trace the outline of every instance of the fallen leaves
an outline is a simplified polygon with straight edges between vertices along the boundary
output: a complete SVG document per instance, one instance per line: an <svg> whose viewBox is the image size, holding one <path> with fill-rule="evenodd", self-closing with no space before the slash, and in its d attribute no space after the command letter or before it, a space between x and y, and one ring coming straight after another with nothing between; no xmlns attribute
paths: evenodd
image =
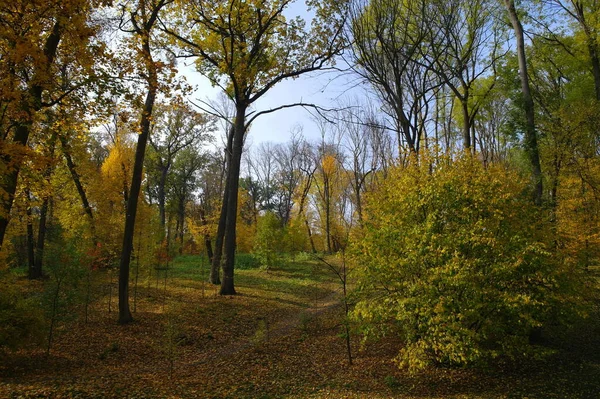
<svg viewBox="0 0 600 399"><path fill-rule="evenodd" d="M563 368L542 364L532 365L528 372L513 373L509 370L500 374L448 369L430 370L413 377L398 369L394 361L400 342L391 338L375 343L368 343L359 351L359 337L353 337L354 366L347 365L344 342L339 336L343 314L339 298L339 289L333 277L313 276L310 265L296 265L293 271L274 268L267 274L257 270L239 270L237 285L240 295L221 298L208 289L202 297L201 282L182 273L173 273L166 294L154 288L140 288L135 322L126 326L117 326L115 313L107 313L107 298L99 298L92 308L89 323L73 321L61 327L50 356L46 357L43 350L33 348L23 349L0 358L0 398L312 398L429 398L584 397L586 392L600 391L600 360L587 360L585 373L571 362L561 363ZM567 381L576 370L585 380L560 386L551 381ZM597 344L598 340L591 340L589 345Z"/></svg>

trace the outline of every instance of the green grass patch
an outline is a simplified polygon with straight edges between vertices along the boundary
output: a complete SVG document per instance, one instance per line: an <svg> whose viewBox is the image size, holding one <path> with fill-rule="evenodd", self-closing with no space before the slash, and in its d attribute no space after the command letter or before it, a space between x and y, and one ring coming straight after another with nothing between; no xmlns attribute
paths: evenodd
<svg viewBox="0 0 600 399"><path fill-rule="evenodd" d="M258 259L254 255L247 253L237 253L235 259L235 269L239 270L243 270L256 269L260 267L260 263Z"/></svg>
<svg viewBox="0 0 600 399"><path fill-rule="evenodd" d="M320 263L313 261L282 262L267 271L260 268L257 260L250 254L236 254L235 283L236 287L253 291L258 290L265 292L280 300L292 303L313 302L329 295L337 282L334 275ZM176 258L172 261L167 272L170 279L177 279L197 281L207 281L210 269L210 265L206 257L201 255L184 255Z"/></svg>

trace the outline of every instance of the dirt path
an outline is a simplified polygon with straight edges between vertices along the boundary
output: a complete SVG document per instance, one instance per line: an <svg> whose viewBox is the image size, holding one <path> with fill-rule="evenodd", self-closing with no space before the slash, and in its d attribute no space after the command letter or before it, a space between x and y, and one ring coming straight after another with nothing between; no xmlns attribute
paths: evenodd
<svg viewBox="0 0 600 399"><path fill-rule="evenodd" d="M274 340L279 340L296 333L303 328L302 324L322 316L325 313L341 306L340 300L341 290L336 290L331 290L327 296L319 300L316 304L312 303L310 307L301 310L297 309L290 309L282 315L275 316L276 318L272 320L271 315L267 314L258 317L258 328L254 336L244 339L238 339L230 342L224 346L211 351L205 354L202 358L193 363L189 366L196 366L217 361L221 359L234 357L241 352L252 350L263 345L265 341Z"/></svg>

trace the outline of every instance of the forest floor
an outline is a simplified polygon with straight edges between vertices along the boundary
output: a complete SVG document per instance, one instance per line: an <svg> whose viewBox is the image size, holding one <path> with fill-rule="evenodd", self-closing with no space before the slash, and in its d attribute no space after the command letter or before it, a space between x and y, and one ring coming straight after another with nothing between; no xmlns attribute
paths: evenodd
<svg viewBox="0 0 600 399"><path fill-rule="evenodd" d="M507 364L486 370L452 369L433 369L414 375L399 369L394 361L400 345L391 338L361 346L359 336L352 337L353 365L349 364L342 327L344 318L339 280L324 266L312 262L294 263L267 271L254 269L236 271L236 296L218 296L216 287L204 283L205 274L199 257L177 258L167 273L167 278L151 279L140 284L136 297L134 323L124 326L116 325L116 298L109 298L104 280L98 286L103 287L88 315L87 323L83 317L60 323L49 356L44 349L28 348L0 355L0 398L364 398L600 398L600 318L596 316L546 344L556 351L554 355L524 364Z"/></svg>

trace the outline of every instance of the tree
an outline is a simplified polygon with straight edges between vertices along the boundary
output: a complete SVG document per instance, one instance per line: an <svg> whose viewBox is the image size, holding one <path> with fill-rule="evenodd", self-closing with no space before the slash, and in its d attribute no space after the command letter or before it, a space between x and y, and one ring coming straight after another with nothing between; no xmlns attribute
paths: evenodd
<svg viewBox="0 0 600 399"><path fill-rule="evenodd" d="M523 103L523 109L526 120L524 135L524 142L525 150L531 164L532 178L535 187L534 192L534 202L540 206L542 202L543 188L542 173L539 152L536 128L534 104L529 81L527 61L525 51L524 31L515 6L514 0L503 0L504 5L508 13L515 35L517 43L517 54L519 69L519 73Z"/></svg>
<svg viewBox="0 0 600 399"><path fill-rule="evenodd" d="M147 143L150 132L153 111L156 98L159 88L159 77L163 63L154 59L153 40L153 32L158 22L159 12L173 0L139 0L129 13L127 21L123 20L123 24L130 23L129 31L132 35L134 45L135 59L139 61L140 75L144 77L147 91L145 101L141 113L138 138L136 148L132 180L128 197L122 250L119 269L119 324L127 324L133 320L129 306L129 269L133 247L133 239L139 193L141 189L143 165ZM124 7L123 14L127 12Z"/></svg>
<svg viewBox="0 0 600 399"><path fill-rule="evenodd" d="M344 167L350 175L349 181L352 191L352 199L357 222L362 225L363 215L363 198L369 184L369 176L379 168L381 160L378 154L375 153L375 147L373 142L377 140L378 128L368 123L368 108L362 111L360 105L356 105L355 109L348 108L340 110L337 119L341 121L336 126L340 131L342 138L342 145L348 153Z"/></svg>
<svg viewBox="0 0 600 399"><path fill-rule="evenodd" d="M298 203L298 217L302 219L306 228L308 238L310 243L312 253L317 252L308 215L308 207L309 195L313 185L318 164L315 160L314 148L309 142L304 139L301 139L299 149L298 168L301 173L301 178L297 196L299 196Z"/></svg>
<svg viewBox="0 0 600 399"><path fill-rule="evenodd" d="M428 10L424 2L417 0L401 1L379 0L370 1L358 0L351 3L350 20L347 35L352 44L351 58L355 71L373 86L379 99L384 106L384 112L391 118L393 125L391 129L396 132L399 148L403 142L410 152L417 153L424 130L424 124L418 118L427 102L427 95L436 85L429 70L428 60L423 57L422 49L426 47Z"/></svg>
<svg viewBox="0 0 600 399"><path fill-rule="evenodd" d="M153 121L152 133L149 137L151 149L147 162L147 170L149 181L149 187L156 190L152 193L158 201L161 225L164 232L165 224L165 209L167 180L174 162L179 152L193 145L199 146L201 142L207 141L208 135L213 129L211 121L207 116L193 110L182 100L177 100L167 104L158 104Z"/></svg>
<svg viewBox="0 0 600 399"><path fill-rule="evenodd" d="M35 242L35 252L30 251L30 256L34 254L33 259L30 259L30 268L28 276L31 279L38 279L42 277L44 249L46 238L48 213L50 205L50 198L51 196L47 191L42 194L42 204L40 208L37 239ZM56 131L50 134L46 156L49 158L48 163L44 169L42 175L46 183L46 187L50 185L50 180L55 166L54 163L54 155L57 138ZM30 232L27 234L33 236Z"/></svg>
<svg viewBox="0 0 600 399"><path fill-rule="evenodd" d="M268 211L260 217L257 226L256 234L253 251L265 269L268 270L275 266L280 256L284 249L284 230L279 220L273 212Z"/></svg>
<svg viewBox="0 0 600 399"><path fill-rule="evenodd" d="M219 152L209 153L207 159L206 167L201 171L200 184L198 215L202 226L205 246L211 267L210 274L208 279L211 284L220 285L220 250L222 247L222 234L220 237L217 230L225 228L219 216L220 205L220 200L223 196L225 181L225 159L227 155L227 150L222 156ZM211 238L215 234L216 244L214 253ZM216 259L218 254L219 259ZM218 249L219 254L216 253Z"/></svg>
<svg viewBox="0 0 600 399"><path fill-rule="evenodd" d="M327 129L327 123L319 120L322 138L314 154L315 157L313 161L316 166L316 170L313 181L313 187L315 191L316 203L320 218L321 229L325 235L325 250L329 253L337 251L339 246L339 237L336 236L336 215L343 219L345 213L343 207L345 200L343 193L346 178L343 166L345 156L341 149L341 137L336 135L330 139L326 139Z"/></svg>
<svg viewBox="0 0 600 399"><path fill-rule="evenodd" d="M600 45L598 42L599 38L600 20L600 2L593 0L551 0L548 5L556 5L575 21L583 34L586 48L587 46L589 61L591 65L591 71L594 79L595 95L596 100L600 101Z"/></svg>
<svg viewBox="0 0 600 399"><path fill-rule="evenodd" d="M227 194L229 191L229 183L230 181L228 172L233 150L233 144L234 128L232 125L227 131L226 145L224 151L222 177L221 181L224 181L222 195L220 214L218 222L217 231L215 242L215 247L209 280L212 284L222 284L220 277L220 272L222 260L223 245L226 228L227 220L228 198Z"/></svg>
<svg viewBox="0 0 600 399"><path fill-rule="evenodd" d="M277 164L276 181L276 190L275 195L276 199L275 210L281 222L281 226L287 226L291 219L292 210L295 203L294 198L294 194L299 186L301 178L300 161L302 144L301 129L296 128L292 133L291 139L285 145L279 145L275 147L275 160Z"/></svg>
<svg viewBox="0 0 600 399"><path fill-rule="evenodd" d="M500 30L496 23L497 18L497 7L495 1L485 0L479 0L472 2L465 2L461 0L434 2L433 12L427 22L430 31L427 41L430 47L426 56L431 57L432 70L439 78L452 92L460 105L462 124L462 140L464 149L475 151L476 143L476 138L474 130L474 119L479 109L479 105L487 96L494 86L493 82L480 92L478 98L473 95L474 87L477 81L491 74L495 75L495 66L498 58Z"/></svg>
<svg viewBox="0 0 600 399"><path fill-rule="evenodd" d="M275 179L277 162L274 143L266 142L261 142L253 151L249 151L246 161L249 171L249 175L256 177L260 190L260 198L257 203L259 210L273 211L275 207L274 201L275 189Z"/></svg>
<svg viewBox="0 0 600 399"><path fill-rule="evenodd" d="M186 217L186 206L192 199L193 194L198 185L198 174L205 166L207 162L207 157L202 154L198 148L190 146L183 149L179 152L173 163L172 174L169 184L168 190L174 206L176 210L177 219L176 220L176 234L180 245L179 252L183 251L184 239L184 228Z"/></svg>
<svg viewBox="0 0 600 399"><path fill-rule="evenodd" d="M290 105L252 113L248 119L250 106L281 81L319 70L328 64L340 51L343 43L340 34L343 23L344 3L308 1L308 5L314 8L316 15L310 32L304 30L305 21L298 17L287 20L283 13L292 4L291 0L254 1L228 0L227 2L215 1L184 1L180 18L174 18L163 28L182 45L183 56L197 57L197 69L215 85L222 88L235 105L235 113L230 161L228 165L226 189L223 202L225 215L223 276L220 294L225 295L235 294L233 277L236 240L236 220L241 157L245 134L251 122L261 115ZM193 27L186 31L185 26Z"/></svg>
<svg viewBox="0 0 600 399"><path fill-rule="evenodd" d="M509 113L505 111L510 108L511 104L506 92L498 88L500 84L483 99L479 102L477 114L473 122L474 126L479 136L479 150L482 158L485 164L502 162L507 160L510 149L514 148L517 142L517 136L516 132L508 132L509 120ZM474 88L475 92L482 90L488 90L485 86L490 83L483 80ZM485 80L491 80L491 77Z"/></svg>
<svg viewBox="0 0 600 399"><path fill-rule="evenodd" d="M3 4L0 10L0 49L2 61L0 75L0 106L2 110L0 118L1 137L0 160L3 173L0 185L2 196L0 203L0 245L2 247L17 186L18 177L21 166L27 154L27 146L32 131L35 127L41 110L59 103L75 90L85 84L91 73L94 58L102 49L91 41L96 29L90 22L89 15L101 1L75 0L20 0ZM66 86L57 84L56 76L61 73L77 70L84 72L78 80Z"/></svg>

